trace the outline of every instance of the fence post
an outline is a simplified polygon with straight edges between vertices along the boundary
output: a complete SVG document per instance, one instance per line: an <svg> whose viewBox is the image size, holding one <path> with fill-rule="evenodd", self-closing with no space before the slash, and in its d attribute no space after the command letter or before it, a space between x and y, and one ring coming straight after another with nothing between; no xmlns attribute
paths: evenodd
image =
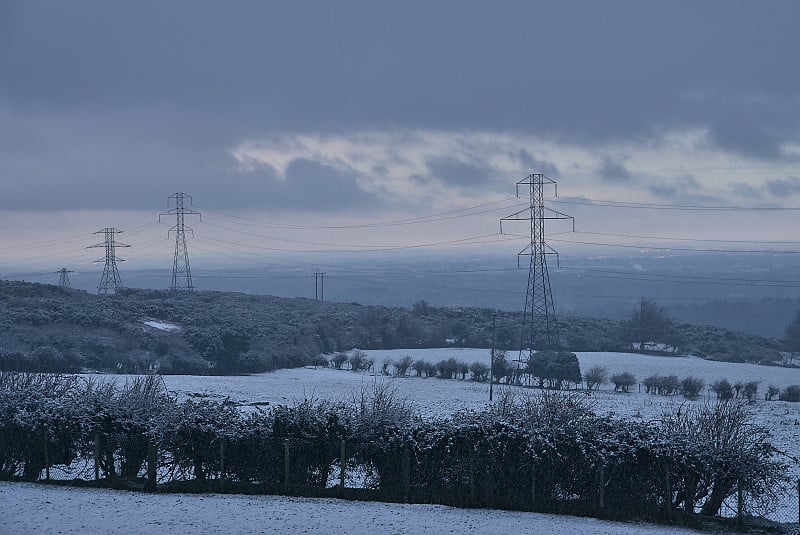
<svg viewBox="0 0 800 535"><path fill-rule="evenodd" d="M406 503L409 502L411 485L411 460L410 449L408 445L404 445L403 449L402 460L403 489L404 494L403 498Z"/></svg>
<svg viewBox="0 0 800 535"><path fill-rule="evenodd" d="M288 490L290 483L290 444L288 438L284 440L284 487Z"/></svg>
<svg viewBox="0 0 800 535"><path fill-rule="evenodd" d="M49 481L50 479L50 468L48 444L49 440L49 431L47 427L45 427L44 434L44 460L45 466L46 480Z"/></svg>
<svg viewBox="0 0 800 535"><path fill-rule="evenodd" d="M224 439L220 441L220 485L222 485L225 479L225 441Z"/></svg>
<svg viewBox="0 0 800 535"><path fill-rule="evenodd" d="M101 447L100 446L100 435L99 431L95 432L94 441L94 469L95 481L99 480Z"/></svg>
<svg viewBox="0 0 800 535"><path fill-rule="evenodd" d="M696 490L695 475L691 472L686 475L686 487L684 499L684 506L685 512L690 514L694 513L694 502Z"/></svg>
<svg viewBox="0 0 800 535"><path fill-rule="evenodd" d="M343 438L340 443L340 484L341 490L345 490L346 480L345 466L346 462L346 442Z"/></svg>
<svg viewBox="0 0 800 535"><path fill-rule="evenodd" d="M153 438L149 438L147 444L148 454L147 477L148 475L147 484L148 490L155 491L157 484L157 468L158 462L157 447Z"/></svg>
<svg viewBox="0 0 800 535"><path fill-rule="evenodd" d="M737 524L741 526L743 522L744 516L744 495L741 484L741 481L737 480Z"/></svg>
<svg viewBox="0 0 800 535"><path fill-rule="evenodd" d="M601 513L605 507L605 475L604 464L600 464L598 477L599 481L598 486L598 508Z"/></svg>
<svg viewBox="0 0 800 535"><path fill-rule="evenodd" d="M664 505L664 514L666 519L671 519L672 507L672 486L670 468L668 463L664 465L665 496Z"/></svg>
<svg viewBox="0 0 800 535"><path fill-rule="evenodd" d="M470 506L474 506L476 499L475 477L474 458L474 452L471 452L469 456L468 463L468 476L469 494Z"/></svg>

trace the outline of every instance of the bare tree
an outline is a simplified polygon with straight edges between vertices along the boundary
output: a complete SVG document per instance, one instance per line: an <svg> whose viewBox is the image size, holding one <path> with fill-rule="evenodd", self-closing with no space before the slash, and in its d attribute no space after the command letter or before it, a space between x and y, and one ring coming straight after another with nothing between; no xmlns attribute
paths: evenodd
<svg viewBox="0 0 800 535"><path fill-rule="evenodd" d="M585 373L584 378L589 391L597 389L601 385L608 383L608 372L606 368L601 366L593 366Z"/></svg>

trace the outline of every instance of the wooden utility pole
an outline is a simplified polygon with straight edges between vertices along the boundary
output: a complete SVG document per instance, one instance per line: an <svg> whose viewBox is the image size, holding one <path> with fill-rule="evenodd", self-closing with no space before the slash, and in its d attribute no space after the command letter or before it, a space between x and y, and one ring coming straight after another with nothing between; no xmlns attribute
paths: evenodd
<svg viewBox="0 0 800 535"><path fill-rule="evenodd" d="M492 342L490 357L490 363L489 378L490 380L489 397L490 402L493 401L493 370L495 350L496 330L496 325L497 313L495 310L493 317Z"/></svg>

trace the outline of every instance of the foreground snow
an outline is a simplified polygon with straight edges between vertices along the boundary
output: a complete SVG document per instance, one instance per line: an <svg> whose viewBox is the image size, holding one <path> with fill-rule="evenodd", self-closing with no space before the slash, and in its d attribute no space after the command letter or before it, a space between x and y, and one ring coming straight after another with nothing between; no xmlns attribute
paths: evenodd
<svg viewBox="0 0 800 535"><path fill-rule="evenodd" d="M157 534L188 533L330 534L335 533L362 534L418 534L425 535L481 533L592 535L677 535L698 533L692 530L637 523L619 523L586 518L478 509L466 510L434 505L418 505L270 496L162 494L157 495L101 489L71 488L19 483L0 482L0 533L26 534L57 533Z"/></svg>

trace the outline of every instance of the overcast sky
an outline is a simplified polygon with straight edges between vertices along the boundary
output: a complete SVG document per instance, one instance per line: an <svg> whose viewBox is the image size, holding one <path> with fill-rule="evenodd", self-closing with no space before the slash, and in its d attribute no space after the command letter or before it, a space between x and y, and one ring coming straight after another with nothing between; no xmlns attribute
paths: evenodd
<svg viewBox="0 0 800 535"><path fill-rule="evenodd" d="M0 255L61 261L59 254L73 249L83 254L87 233L109 226L123 228L132 236L167 206L167 196L180 190L192 195L206 222L192 222L197 231L222 243L264 241L263 235L324 245L411 244L471 238L496 232L500 211L447 224L384 229L372 236L358 229L296 233L257 222L321 225L392 220L460 209L512 197L516 180L539 170L558 181L560 196L671 204L800 206L800 71L798 67L800 3L793 1L583 1L265 2L143 1L139 2L0 0ZM638 234L794 239L790 220L769 218L765 213L722 220L705 213L671 229L662 213L593 210L583 205L552 204L554 208L579 215L578 228ZM250 223L251 235L224 231L237 221ZM169 243L153 243L152 255L170 254ZM168 224L150 229L165 241ZM25 245L55 241L31 252ZM493 207L514 212L511 201Z"/></svg>

